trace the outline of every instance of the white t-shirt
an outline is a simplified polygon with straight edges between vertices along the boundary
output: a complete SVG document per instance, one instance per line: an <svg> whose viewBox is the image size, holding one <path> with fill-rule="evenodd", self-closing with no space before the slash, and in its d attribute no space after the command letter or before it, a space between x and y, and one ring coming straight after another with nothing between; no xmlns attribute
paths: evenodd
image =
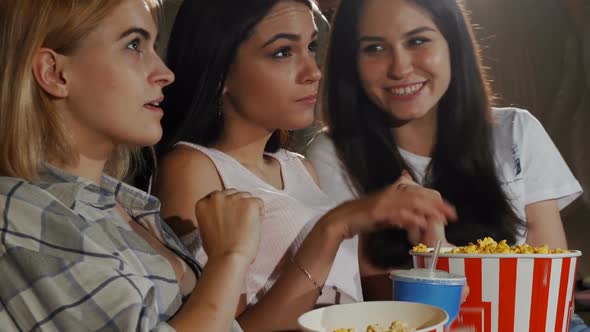
<svg viewBox="0 0 590 332"><path fill-rule="evenodd" d="M552 141L538 120L526 110L514 108L493 108L494 123L493 132L496 165L502 186L518 217L526 222L525 207L529 204L545 200L557 199L560 210L566 206L582 194L582 188L571 172ZM357 195L343 166L338 158L332 142L324 133L317 136L306 150L306 156L314 165L318 173L322 190L339 202L355 198ZM417 182L421 183L431 159L400 149L401 155L417 177ZM523 237L517 237L517 243L524 243L526 236L523 232Z"/></svg>

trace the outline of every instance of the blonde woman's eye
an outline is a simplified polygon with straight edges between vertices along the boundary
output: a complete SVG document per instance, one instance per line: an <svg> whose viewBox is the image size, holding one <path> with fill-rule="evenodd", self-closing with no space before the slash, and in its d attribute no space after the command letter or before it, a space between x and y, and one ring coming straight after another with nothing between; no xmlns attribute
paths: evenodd
<svg viewBox="0 0 590 332"><path fill-rule="evenodd" d="M138 52L141 52L140 47L141 42L140 41L139 39L134 39L134 40L130 42L127 46L128 49Z"/></svg>

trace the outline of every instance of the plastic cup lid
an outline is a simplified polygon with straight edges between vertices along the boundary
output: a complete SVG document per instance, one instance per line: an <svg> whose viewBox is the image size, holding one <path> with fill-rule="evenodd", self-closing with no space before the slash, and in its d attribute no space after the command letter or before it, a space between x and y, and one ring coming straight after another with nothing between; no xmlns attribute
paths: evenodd
<svg viewBox="0 0 590 332"><path fill-rule="evenodd" d="M390 274L390 279L402 281L406 281L413 282L418 281L423 282L425 281L431 283L453 285L464 285L466 282L466 277L461 275L454 274L444 271L440 270L436 270L432 271L428 269L411 269L409 270L399 270L395 271Z"/></svg>

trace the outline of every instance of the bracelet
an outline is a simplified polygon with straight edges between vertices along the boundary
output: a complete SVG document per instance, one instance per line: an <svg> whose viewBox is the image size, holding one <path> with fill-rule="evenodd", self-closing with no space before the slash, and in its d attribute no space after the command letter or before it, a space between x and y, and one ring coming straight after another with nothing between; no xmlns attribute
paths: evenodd
<svg viewBox="0 0 590 332"><path fill-rule="evenodd" d="M290 259L293 264L303 273L305 274L308 279L312 282L314 286L318 291L320 296L322 295L322 287L320 287L316 281L313 278L310 273L299 264L297 263L293 257L290 258Z"/></svg>

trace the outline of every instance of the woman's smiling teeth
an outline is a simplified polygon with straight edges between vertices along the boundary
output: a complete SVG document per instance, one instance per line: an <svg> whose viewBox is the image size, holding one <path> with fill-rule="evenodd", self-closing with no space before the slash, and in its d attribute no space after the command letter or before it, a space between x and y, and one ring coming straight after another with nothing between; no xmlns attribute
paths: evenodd
<svg viewBox="0 0 590 332"><path fill-rule="evenodd" d="M403 87L394 88L390 88L389 91L392 94L398 96L404 96L411 95L416 93L423 87L425 83L423 82L424 83L419 83Z"/></svg>

